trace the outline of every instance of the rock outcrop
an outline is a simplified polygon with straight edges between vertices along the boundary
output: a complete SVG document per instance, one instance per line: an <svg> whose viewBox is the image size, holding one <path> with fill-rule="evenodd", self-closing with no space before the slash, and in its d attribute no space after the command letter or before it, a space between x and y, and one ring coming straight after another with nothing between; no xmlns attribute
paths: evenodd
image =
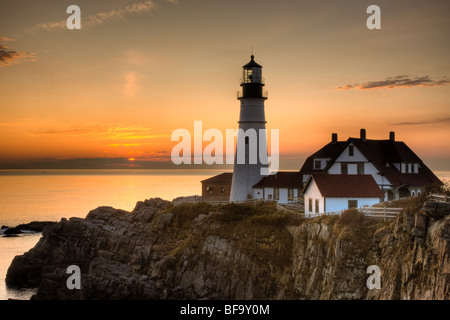
<svg viewBox="0 0 450 320"><path fill-rule="evenodd" d="M25 224L21 224L15 227L2 226L0 230L0 234L1 234L5 237L12 236L16 236L25 232L41 232L48 226L50 226L56 224L56 222L48 221L32 221L32 222Z"/></svg>
<svg viewBox="0 0 450 320"><path fill-rule="evenodd" d="M205 204L172 206L170 202L158 198L139 202L131 213L109 207L100 207L90 212L85 219L72 218L47 227L37 245L24 255L16 257L9 268L6 279L7 285L17 287L39 287L34 299L450 299L450 215L430 216L417 203L408 205L395 221L386 222L367 218L356 212L349 211L339 217L328 216L304 220L285 212L276 212L276 206L267 203L256 206L230 205L215 207ZM81 271L81 289L68 289L66 283L69 276L66 269L71 265L78 265ZM366 268L371 265L377 265L381 271L381 289L368 289L366 282L369 275ZM425 210L431 205L425 204Z"/></svg>
<svg viewBox="0 0 450 320"><path fill-rule="evenodd" d="M450 217L448 212L437 220L430 218L426 210L436 207L426 202L421 211L416 199L416 204L407 206L397 219L391 223L375 222L365 225L368 219L352 215L355 221L345 222L345 217L341 217L334 222L329 218L301 225L295 239L293 268L295 292L299 299L376 299L387 300L450 299ZM371 274L366 271L372 265L379 267L381 272L381 288L368 290L367 280ZM436 206L443 208L446 204Z"/></svg>
<svg viewBox="0 0 450 320"><path fill-rule="evenodd" d="M32 221L32 222L24 224L21 224L15 227L15 229L22 230L37 232L42 232L47 226L51 226L57 223L53 221Z"/></svg>
<svg viewBox="0 0 450 320"><path fill-rule="evenodd" d="M39 287L34 299L153 299L255 299L276 298L282 287L277 284L284 271L283 260L267 261L272 257L277 258L277 254L287 256L288 265L291 247L279 248L285 238L291 243L290 235L283 226L277 227L269 226L270 236L255 237L246 235L250 228L236 226L242 221L241 216L232 213L209 212L211 206L203 204L171 207L171 203L158 198L139 202L132 213L107 207L101 207L91 211L85 219L72 218L45 229L42 237L35 247L23 255L15 257L8 271L6 279L7 285L18 287ZM66 272L69 265L78 265L81 271L81 290L69 290L65 283L69 276Z"/></svg>

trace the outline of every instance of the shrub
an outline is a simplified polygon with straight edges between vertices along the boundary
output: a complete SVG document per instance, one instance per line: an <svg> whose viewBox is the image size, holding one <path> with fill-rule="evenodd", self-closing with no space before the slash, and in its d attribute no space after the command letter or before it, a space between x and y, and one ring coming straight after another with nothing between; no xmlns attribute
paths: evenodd
<svg viewBox="0 0 450 320"><path fill-rule="evenodd" d="M207 203L203 202L202 203L192 204L187 203L172 207L168 209L169 212L174 214L173 226L177 228L182 228L186 226L189 226L192 221L201 214L208 214L212 209L212 205Z"/></svg>
<svg viewBox="0 0 450 320"><path fill-rule="evenodd" d="M345 227L344 226L351 228L356 228L361 226L364 224L364 220L365 218L363 213L356 209L349 209L340 214L337 224L339 226Z"/></svg>
<svg viewBox="0 0 450 320"><path fill-rule="evenodd" d="M272 202L260 202L253 204L240 204L232 203L221 206L219 209L220 214L215 216L216 221L240 221L249 217L257 215L267 215L276 213L276 203Z"/></svg>

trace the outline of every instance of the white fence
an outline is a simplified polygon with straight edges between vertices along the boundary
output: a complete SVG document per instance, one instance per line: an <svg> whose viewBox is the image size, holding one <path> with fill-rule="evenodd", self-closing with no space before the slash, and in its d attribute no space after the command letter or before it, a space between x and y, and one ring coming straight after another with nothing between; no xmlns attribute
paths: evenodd
<svg viewBox="0 0 450 320"><path fill-rule="evenodd" d="M203 201L203 199L201 196L195 195L193 196L179 197L175 199L173 199L172 203L175 207L176 206L186 203L198 203Z"/></svg>
<svg viewBox="0 0 450 320"><path fill-rule="evenodd" d="M395 218L400 214L403 208L378 207L361 207L357 209L366 216L376 218L384 218L384 220ZM316 213L305 213L305 218L313 218L324 215L338 215L342 214L345 210L338 210L340 211L329 212L320 214Z"/></svg>
<svg viewBox="0 0 450 320"><path fill-rule="evenodd" d="M446 202L444 203L450 202L450 196L449 196L446 194L440 194L430 193L428 197L431 201L440 202Z"/></svg>
<svg viewBox="0 0 450 320"><path fill-rule="evenodd" d="M300 197L288 197L288 203L297 203L304 204L304 199Z"/></svg>
<svg viewBox="0 0 450 320"><path fill-rule="evenodd" d="M172 200L173 205L176 206L186 203L196 203L205 202L209 204L218 205L222 205L232 203L229 201L217 201L213 200L205 199L201 196L196 195L192 196L180 197ZM260 202L264 202L266 200L262 199L247 199L249 200L240 201L235 203L243 204L247 204Z"/></svg>
<svg viewBox="0 0 450 320"><path fill-rule="evenodd" d="M364 213L365 216L379 218L384 218L385 222L388 218L395 218L400 214L403 209L404 208L391 208L384 206L386 207L367 207L359 208L360 212Z"/></svg>

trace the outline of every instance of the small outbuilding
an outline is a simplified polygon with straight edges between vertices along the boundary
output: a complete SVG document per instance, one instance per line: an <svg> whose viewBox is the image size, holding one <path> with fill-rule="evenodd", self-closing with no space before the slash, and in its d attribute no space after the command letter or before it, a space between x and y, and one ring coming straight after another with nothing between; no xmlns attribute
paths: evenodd
<svg viewBox="0 0 450 320"><path fill-rule="evenodd" d="M202 199L207 202L210 201L210 202L219 201L221 202L224 201L228 202L230 199L230 193L231 189L232 177L233 173L227 172L228 173L223 173L201 181L202 185Z"/></svg>
<svg viewBox="0 0 450 320"><path fill-rule="evenodd" d="M301 175L298 171L293 172L289 171L280 171L275 174L264 177L258 183L253 186L253 199L263 199L267 201L276 201L281 204L295 203L300 201L301 193L303 186Z"/></svg>
<svg viewBox="0 0 450 320"><path fill-rule="evenodd" d="M305 209L305 213L322 214L328 212L332 212L354 208L373 205L379 203L383 200L384 194L379 187L372 175L350 175L316 174L312 174L307 181L303 189L302 193L304 197Z"/></svg>

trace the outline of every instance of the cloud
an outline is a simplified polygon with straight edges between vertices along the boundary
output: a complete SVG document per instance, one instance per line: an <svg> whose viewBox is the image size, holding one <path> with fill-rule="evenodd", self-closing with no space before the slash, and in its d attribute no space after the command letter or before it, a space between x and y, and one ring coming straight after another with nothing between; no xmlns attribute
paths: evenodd
<svg viewBox="0 0 450 320"><path fill-rule="evenodd" d="M152 1L141 1L143 2L133 3L119 9L115 9L99 13L85 17L83 17L83 11L81 11L81 28L83 29L90 28L95 26L102 25L112 22L120 20L125 20L128 15L141 13L153 11L158 6ZM60 30L67 29L67 20L59 20L61 21L56 21L38 24L26 30L31 33L37 31L56 31Z"/></svg>
<svg viewBox="0 0 450 320"><path fill-rule="evenodd" d="M135 125L129 126L125 126L115 123L110 123L106 124L91 124L71 126L67 125L63 126L42 129L31 132L36 135L89 135L96 139L113 140L146 139L170 136L171 135L156 133L150 128Z"/></svg>
<svg viewBox="0 0 450 320"><path fill-rule="evenodd" d="M10 50L7 46L0 43L0 67L10 66L14 64L17 64L28 61L37 61L35 56L37 55L35 53L27 52L19 52L14 50ZM0 37L0 42L14 41L15 40L10 38L4 37Z"/></svg>
<svg viewBox="0 0 450 320"><path fill-rule="evenodd" d="M440 118L432 120L424 121L419 121L405 122L393 123L389 125L403 126L422 125L433 124L446 123L450 123L450 117L446 118Z"/></svg>
<svg viewBox="0 0 450 320"><path fill-rule="evenodd" d="M15 41L14 39L6 37L0 36L0 42L2 42Z"/></svg>
<svg viewBox="0 0 450 320"><path fill-rule="evenodd" d="M130 98L134 97L138 89L137 79L138 75L134 72L127 72L124 76L125 82L123 90L125 95L129 98Z"/></svg>
<svg viewBox="0 0 450 320"><path fill-rule="evenodd" d="M360 84L349 84L335 88L335 90L347 90L354 89L361 90L376 89L385 88L390 89L399 88L424 87L435 87L449 85L450 81L446 76L440 79L433 79L428 76L422 76L410 77L407 75L399 75L394 77L389 77L383 80L379 81L373 81L367 82Z"/></svg>

